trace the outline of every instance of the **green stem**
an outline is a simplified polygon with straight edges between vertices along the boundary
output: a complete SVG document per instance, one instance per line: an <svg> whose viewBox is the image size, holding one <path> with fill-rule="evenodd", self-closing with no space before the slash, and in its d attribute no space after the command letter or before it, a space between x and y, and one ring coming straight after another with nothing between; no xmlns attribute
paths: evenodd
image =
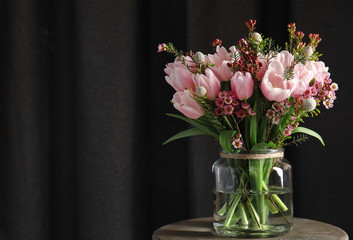
<svg viewBox="0 0 353 240"><path fill-rule="evenodd" d="M223 115L223 117L225 121L231 130L234 130L233 126L232 126L227 117L228 116Z"/></svg>
<svg viewBox="0 0 353 240"><path fill-rule="evenodd" d="M263 190L267 192L268 190L268 188L265 182L266 181L262 181L262 186Z"/></svg>
<svg viewBox="0 0 353 240"><path fill-rule="evenodd" d="M241 196L242 195L238 194L233 201L233 202L230 208L229 208L227 216L225 221L224 226L229 227L233 216L235 211L235 209L237 206L241 197Z"/></svg>
<svg viewBox="0 0 353 240"><path fill-rule="evenodd" d="M250 201L249 198L247 198L246 205L251 216L254 221L258 227L259 228L261 228L260 220L258 215L256 211Z"/></svg>
<svg viewBox="0 0 353 240"><path fill-rule="evenodd" d="M267 219L267 212L268 214L267 208L265 204L265 196L263 192L263 185L267 185L264 182L264 167L265 159L252 159L254 160L249 160L249 173L251 178L252 190L257 193L256 194L256 208L258 215L260 224L265 224L265 223ZM265 186L264 190L268 190L267 186Z"/></svg>
<svg viewBox="0 0 353 240"><path fill-rule="evenodd" d="M267 215L268 211L265 202L265 198L264 194L258 194L257 197L257 205L258 213L260 218L260 222L261 224L265 224L267 219Z"/></svg>
<svg viewBox="0 0 353 240"><path fill-rule="evenodd" d="M245 209L242 203L238 205L240 206L238 207L241 218L241 220L244 225L248 225L249 222L246 214Z"/></svg>
<svg viewBox="0 0 353 240"><path fill-rule="evenodd" d="M222 216L226 213L228 204L228 200L217 213L218 215ZM233 200L235 196L236 195L232 194L229 199L229 201L231 204Z"/></svg>
<svg viewBox="0 0 353 240"><path fill-rule="evenodd" d="M270 194L271 199L272 199L283 212L285 212L289 209L288 208L276 194Z"/></svg>
<svg viewBox="0 0 353 240"><path fill-rule="evenodd" d="M281 210L285 212L286 210L287 212L288 208L278 196L277 194L270 194L271 199L276 203ZM263 186L262 184L264 190L267 191L268 191L268 187L266 186L265 182L263 182ZM271 205L273 205L272 203ZM267 205L268 207L268 204Z"/></svg>
<svg viewBox="0 0 353 240"><path fill-rule="evenodd" d="M239 206L243 204L241 203L240 203L237 209L230 222L230 226L234 226L241 218L241 214L240 211Z"/></svg>
<svg viewBox="0 0 353 240"><path fill-rule="evenodd" d="M279 211L278 210L269 199L266 199L265 202L268 208L272 214L277 214Z"/></svg>

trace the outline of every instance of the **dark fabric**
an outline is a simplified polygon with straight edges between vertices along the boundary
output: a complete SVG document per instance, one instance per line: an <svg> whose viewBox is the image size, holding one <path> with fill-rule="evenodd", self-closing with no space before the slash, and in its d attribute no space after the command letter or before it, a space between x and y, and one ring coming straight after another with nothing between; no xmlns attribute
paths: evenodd
<svg viewBox="0 0 353 240"><path fill-rule="evenodd" d="M212 186L211 165L218 158L219 145L208 137L192 137L162 146L163 140L188 127L185 123L165 116L166 112L177 112L169 102L174 92L164 79L163 65L174 60L170 55L156 53L158 42L173 42L179 49L212 52L211 42L216 38L222 39L225 46L231 46L247 32L243 23L252 17L258 20L257 30L275 39L280 45L286 40L286 23L296 22L299 29L307 33L318 32L324 38L319 48L325 55L321 58L329 66L332 77L340 86L334 109L324 111L315 119L308 119L306 125L320 133L325 140L326 148L313 138L302 146L287 148L286 155L294 166L294 197L295 215L327 222L340 227L352 235L353 194L351 187L353 182L351 154L352 145L350 123L353 116L351 94L353 85L350 80L351 72L352 7L343 1L313 1L295 0L287 1L229 0L215 1L195 0L189 1L83 0L4 0L0 11L1 42L0 131L0 238L4 240L77 240L150 239L153 231L165 224L188 218L212 216Z"/></svg>

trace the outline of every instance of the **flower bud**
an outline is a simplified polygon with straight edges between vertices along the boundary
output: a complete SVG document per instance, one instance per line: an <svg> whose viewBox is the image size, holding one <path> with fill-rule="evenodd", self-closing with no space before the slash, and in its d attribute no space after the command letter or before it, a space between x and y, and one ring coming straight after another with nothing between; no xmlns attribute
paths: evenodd
<svg viewBox="0 0 353 240"><path fill-rule="evenodd" d="M203 64L205 62L205 58L204 54L200 52L196 52L193 58L194 62L197 64Z"/></svg>
<svg viewBox="0 0 353 240"><path fill-rule="evenodd" d="M260 44L262 42L262 38L260 34L256 32L253 32L251 36L252 40L257 44Z"/></svg>
<svg viewBox="0 0 353 240"><path fill-rule="evenodd" d="M308 111L312 111L316 108L317 104L314 98L307 98L309 99L305 99L303 102L303 106L304 110Z"/></svg>
<svg viewBox="0 0 353 240"><path fill-rule="evenodd" d="M195 92L198 97L205 97L207 93L207 91L205 87L201 86L196 88Z"/></svg>
<svg viewBox="0 0 353 240"><path fill-rule="evenodd" d="M303 49L303 53L306 57L310 57L313 53L314 52L312 47L311 46L307 46Z"/></svg>

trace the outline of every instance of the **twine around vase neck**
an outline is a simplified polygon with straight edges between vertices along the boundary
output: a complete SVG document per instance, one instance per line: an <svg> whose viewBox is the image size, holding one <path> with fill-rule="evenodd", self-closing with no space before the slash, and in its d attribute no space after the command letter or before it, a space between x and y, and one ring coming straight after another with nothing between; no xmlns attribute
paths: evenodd
<svg viewBox="0 0 353 240"><path fill-rule="evenodd" d="M220 155L222 158L241 159L257 159L276 158L283 158L284 156L284 152L282 151L278 151L280 152L268 153L259 154L257 153L244 153L234 154L221 152Z"/></svg>

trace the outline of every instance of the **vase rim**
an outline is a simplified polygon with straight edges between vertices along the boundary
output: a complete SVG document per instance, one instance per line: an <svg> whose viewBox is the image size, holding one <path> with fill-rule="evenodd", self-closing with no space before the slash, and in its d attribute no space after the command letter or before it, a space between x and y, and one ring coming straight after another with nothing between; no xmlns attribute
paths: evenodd
<svg viewBox="0 0 353 240"><path fill-rule="evenodd" d="M220 156L224 158L241 159L254 159L273 158L283 158L284 156L284 150L283 148L281 149L269 149L255 150L251 150L241 151L237 153L229 153L223 150L220 152Z"/></svg>

